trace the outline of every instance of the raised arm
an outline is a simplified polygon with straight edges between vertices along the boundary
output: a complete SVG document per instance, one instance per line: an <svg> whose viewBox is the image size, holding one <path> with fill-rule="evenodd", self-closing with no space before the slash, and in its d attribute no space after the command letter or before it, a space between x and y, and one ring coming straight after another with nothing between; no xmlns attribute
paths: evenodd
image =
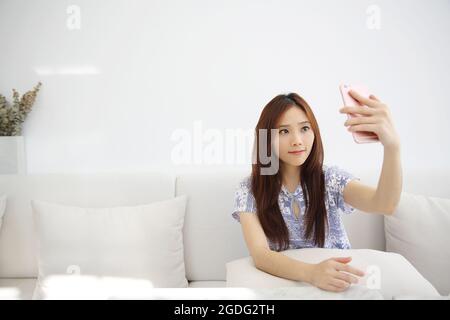
<svg viewBox="0 0 450 320"><path fill-rule="evenodd" d="M382 168L377 188L373 188L362 184L357 181L352 181L347 184L344 191L344 198L346 202L355 207L364 211L389 215L393 214L401 198L402 186L402 171L400 149L400 139L394 126L392 116L389 107L373 95L368 98L362 96L356 92L350 91L352 96L364 105L364 107L344 107L339 111L342 113L361 113L364 117L354 117L346 121L343 125L350 126L349 131L370 131L376 133L384 148L384 156Z"/></svg>

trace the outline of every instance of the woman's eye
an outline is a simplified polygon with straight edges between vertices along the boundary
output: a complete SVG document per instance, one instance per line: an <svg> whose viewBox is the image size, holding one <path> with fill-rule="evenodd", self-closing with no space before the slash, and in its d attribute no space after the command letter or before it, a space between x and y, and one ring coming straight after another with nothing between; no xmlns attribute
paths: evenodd
<svg viewBox="0 0 450 320"><path fill-rule="evenodd" d="M282 129L278 132L282 134L288 133L288 130L286 129Z"/></svg>
<svg viewBox="0 0 450 320"><path fill-rule="evenodd" d="M305 129L305 128L308 129L310 128L307 126L305 126L301 129ZM308 130L304 130L306 131Z"/></svg>

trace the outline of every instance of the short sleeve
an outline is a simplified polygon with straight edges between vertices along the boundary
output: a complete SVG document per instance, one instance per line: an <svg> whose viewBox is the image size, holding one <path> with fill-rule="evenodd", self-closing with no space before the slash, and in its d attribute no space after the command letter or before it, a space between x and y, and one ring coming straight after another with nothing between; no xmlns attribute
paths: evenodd
<svg viewBox="0 0 450 320"><path fill-rule="evenodd" d="M335 202L336 207L340 210L345 214L349 214L354 212L356 209L344 201L343 193L345 187L350 181L355 179L360 180L361 179L342 169L337 166L329 166L326 170L326 175L325 175L329 188L331 195Z"/></svg>
<svg viewBox="0 0 450 320"><path fill-rule="evenodd" d="M252 212L256 213L256 209L255 200L250 187L250 179L251 178L247 177L239 183L236 188L235 193L234 206L232 212L232 217L240 223L239 212Z"/></svg>

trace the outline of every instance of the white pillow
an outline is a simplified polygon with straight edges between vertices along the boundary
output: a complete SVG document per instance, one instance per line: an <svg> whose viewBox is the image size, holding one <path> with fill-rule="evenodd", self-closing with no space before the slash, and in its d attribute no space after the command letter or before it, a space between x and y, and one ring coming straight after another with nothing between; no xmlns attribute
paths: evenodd
<svg viewBox="0 0 450 320"><path fill-rule="evenodd" d="M393 215L385 217L386 250L398 253L402 255L412 263L435 287L442 295L448 295L450 292L450 251L448 247L450 243L450 199L431 197L406 193L402 193L399 205Z"/></svg>
<svg viewBox="0 0 450 320"><path fill-rule="evenodd" d="M437 296L438 292L408 261L399 254L367 249L354 249L344 250L340 249L307 248L303 249L292 249L281 252L292 258L309 263L317 263L333 257L352 256L352 261L348 264L365 271L365 276L360 278L358 284L350 286L350 293L338 293L330 292L316 288L312 298L327 298L333 295L337 299L355 296L355 291L364 292L366 288L366 296L371 296L368 292L372 291L376 298L376 292L380 293L384 299L391 299L395 296L406 295ZM227 278L227 287L268 288L300 286L305 287L311 287L310 284L278 277L265 272L256 268L251 257L246 257L226 263Z"/></svg>
<svg viewBox="0 0 450 320"><path fill-rule="evenodd" d="M2 195L1 197L0 195L0 227L1 229L3 218L3 216L6 210L6 195Z"/></svg>
<svg viewBox="0 0 450 320"><path fill-rule="evenodd" d="M188 287L185 271L182 228L183 228L187 197L183 195L172 199L139 206L103 208L86 208L66 206L35 200L31 201L38 238L38 265L39 273L34 298L42 298L40 285L48 276L75 274L94 276L138 279L150 281L153 287Z"/></svg>

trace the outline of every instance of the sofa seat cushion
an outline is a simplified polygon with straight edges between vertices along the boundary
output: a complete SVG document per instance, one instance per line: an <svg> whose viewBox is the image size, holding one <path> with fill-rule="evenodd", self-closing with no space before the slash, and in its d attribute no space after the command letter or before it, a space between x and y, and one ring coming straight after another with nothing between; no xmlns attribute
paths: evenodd
<svg viewBox="0 0 450 320"><path fill-rule="evenodd" d="M0 278L0 300L28 300L32 298L33 293L36 283L36 278Z"/></svg>
<svg viewBox="0 0 450 320"><path fill-rule="evenodd" d="M189 288L203 288L210 287L208 288L226 287L226 281L190 281L188 285Z"/></svg>

